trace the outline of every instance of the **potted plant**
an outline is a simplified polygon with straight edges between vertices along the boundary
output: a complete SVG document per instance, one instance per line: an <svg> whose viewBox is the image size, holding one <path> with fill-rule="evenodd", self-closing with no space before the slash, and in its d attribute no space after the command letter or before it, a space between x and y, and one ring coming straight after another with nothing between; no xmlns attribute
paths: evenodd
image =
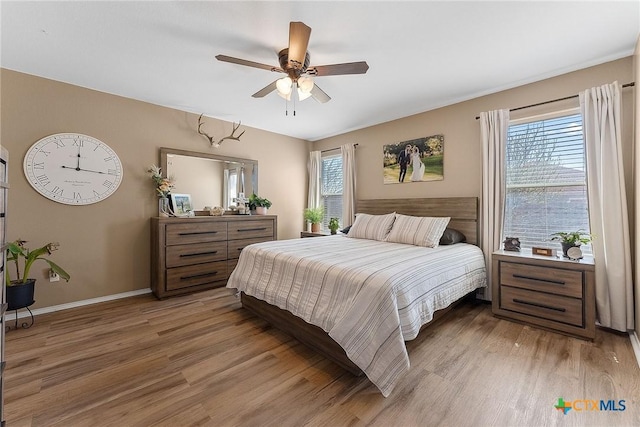
<svg viewBox="0 0 640 427"><path fill-rule="evenodd" d="M308 208L304 210L304 219L312 225L311 232L320 232L320 224L323 220L324 216L324 211L323 207L318 207L316 208Z"/></svg>
<svg viewBox="0 0 640 427"><path fill-rule="evenodd" d="M558 232L551 234L551 241L560 241L563 251L564 257L568 258L567 251L572 247L579 247L583 244L587 244L592 240L592 236L582 230L576 230L578 231L566 232Z"/></svg>
<svg viewBox="0 0 640 427"><path fill-rule="evenodd" d="M337 231L339 227L339 219L334 217L331 217L329 221L328 226L330 230L332 235L338 234L337 233Z"/></svg>
<svg viewBox="0 0 640 427"><path fill-rule="evenodd" d="M8 267L5 275L6 291L6 295L8 306L8 310L15 310L29 306L34 303L34 288L36 279L29 278L30 269L36 260L42 260L46 262L54 273L66 281L70 280L70 275L62 268L52 261L43 257L49 255L58 248L59 243L49 243L37 249L30 250L24 246L27 242L20 239L8 244L7 249L7 263L13 262L15 265L16 279L10 280L10 270ZM20 264L22 264L22 273L21 271Z"/></svg>
<svg viewBox="0 0 640 427"><path fill-rule="evenodd" d="M250 210L255 212L258 215L266 215L268 208L272 207L272 202L265 198L260 197L254 193L249 197L248 201Z"/></svg>

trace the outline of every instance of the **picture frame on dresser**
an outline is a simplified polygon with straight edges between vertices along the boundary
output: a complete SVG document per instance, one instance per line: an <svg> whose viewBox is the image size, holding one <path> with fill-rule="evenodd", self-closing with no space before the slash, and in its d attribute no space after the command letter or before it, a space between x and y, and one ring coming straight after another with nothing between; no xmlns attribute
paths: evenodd
<svg viewBox="0 0 640 427"><path fill-rule="evenodd" d="M176 216L187 215L193 210L192 202L190 194L183 194L174 193L170 194L171 208Z"/></svg>

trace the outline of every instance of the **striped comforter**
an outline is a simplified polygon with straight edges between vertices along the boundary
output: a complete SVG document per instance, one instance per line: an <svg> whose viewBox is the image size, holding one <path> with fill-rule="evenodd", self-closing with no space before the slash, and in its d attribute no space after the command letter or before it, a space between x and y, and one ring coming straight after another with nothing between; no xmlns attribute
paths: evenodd
<svg viewBox="0 0 640 427"><path fill-rule="evenodd" d="M404 341L415 339L421 326L432 320L434 311L444 308L474 289L486 286L486 273L483 255L478 247L466 243L432 248L362 239L348 238L342 235L325 237L274 241L250 245L243 249L237 266L229 278L227 286L286 310L312 324L322 328L345 350L347 355L381 391L384 396L388 396L400 378L409 368L409 360Z"/></svg>

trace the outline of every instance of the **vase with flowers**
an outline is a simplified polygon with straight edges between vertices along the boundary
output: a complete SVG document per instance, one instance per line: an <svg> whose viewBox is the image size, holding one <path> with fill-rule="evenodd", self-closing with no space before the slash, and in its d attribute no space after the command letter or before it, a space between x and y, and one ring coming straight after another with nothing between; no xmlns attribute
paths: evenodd
<svg viewBox="0 0 640 427"><path fill-rule="evenodd" d="M159 198L159 216L168 217L173 215L169 203L169 195L174 185L175 178L171 177L162 177L161 168L155 165L151 165L147 171L149 174L156 187L156 192Z"/></svg>

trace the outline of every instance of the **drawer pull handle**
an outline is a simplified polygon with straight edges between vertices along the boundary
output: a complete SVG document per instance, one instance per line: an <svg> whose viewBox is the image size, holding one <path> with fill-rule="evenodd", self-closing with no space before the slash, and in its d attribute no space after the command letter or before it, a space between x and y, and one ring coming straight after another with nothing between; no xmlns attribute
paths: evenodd
<svg viewBox="0 0 640 427"><path fill-rule="evenodd" d="M531 302L519 299L513 298L513 302L521 304L533 306L552 310L562 312L566 312L566 309L564 308L555 307L535 302Z"/></svg>
<svg viewBox="0 0 640 427"><path fill-rule="evenodd" d="M263 231L267 229L267 227L261 227L257 228L255 228L241 229L236 230L239 232L256 231Z"/></svg>
<svg viewBox="0 0 640 427"><path fill-rule="evenodd" d="M196 278L200 278L205 277L218 275L216 274L219 272L215 271L214 272L210 272L199 274L186 276L182 276L181 275L180 280L188 280Z"/></svg>
<svg viewBox="0 0 640 427"><path fill-rule="evenodd" d="M537 278L537 277L526 276L517 274L515 274L511 275L515 278L532 280L535 281L550 283L560 285L565 285L566 283L565 281L555 280Z"/></svg>
<svg viewBox="0 0 640 427"><path fill-rule="evenodd" d="M215 251L204 252L185 254L181 254L180 257L189 257L207 255L212 255L217 253L218 252L217 250Z"/></svg>
<svg viewBox="0 0 640 427"><path fill-rule="evenodd" d="M183 232L178 234L181 236L195 235L208 234L216 234L219 232L217 231L198 231L196 232Z"/></svg>

